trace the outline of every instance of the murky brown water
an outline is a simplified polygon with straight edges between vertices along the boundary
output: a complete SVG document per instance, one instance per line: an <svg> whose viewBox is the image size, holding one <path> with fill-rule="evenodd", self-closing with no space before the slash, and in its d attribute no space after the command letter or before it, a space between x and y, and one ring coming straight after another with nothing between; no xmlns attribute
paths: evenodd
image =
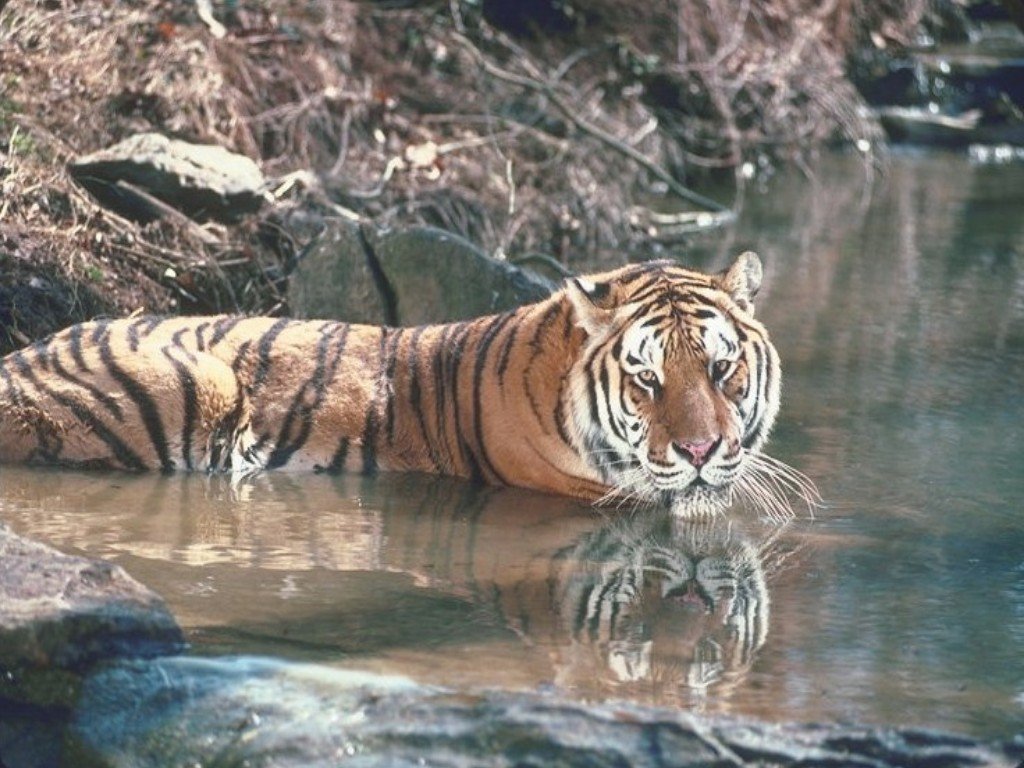
<svg viewBox="0 0 1024 768"><path fill-rule="evenodd" d="M772 452L814 477L830 504L815 517L780 529L739 518L728 525L688 526L656 514L627 518L554 497L417 476L333 477L271 474L233 484L223 477L95 474L0 468L0 517L20 531L68 549L111 558L166 597L199 653L255 652L394 673L453 686L550 687L588 700L618 698L776 720L835 720L926 725L1004 738L1024 727L1024 166L975 167L957 156L895 157L887 175L868 187L857 159L829 158L817 170L816 182L795 175L774 180L767 195L749 194L739 227L725 242L702 243L690 252L689 263L718 268L740 249L753 246L767 260L768 280L759 305L786 363L785 403Z"/></svg>

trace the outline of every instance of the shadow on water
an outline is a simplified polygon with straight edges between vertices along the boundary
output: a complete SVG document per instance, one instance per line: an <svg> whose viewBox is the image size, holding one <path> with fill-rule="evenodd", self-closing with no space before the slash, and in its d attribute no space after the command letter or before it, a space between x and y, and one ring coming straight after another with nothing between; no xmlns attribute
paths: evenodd
<svg viewBox="0 0 1024 768"><path fill-rule="evenodd" d="M3 468L0 515L17 530L63 547L113 559L165 596L200 653L269 653L458 686L554 688L582 699L618 698L778 720L822 720L930 726L1001 738L1024 730L1024 239L1024 166L976 166L955 155L895 156L869 187L859 158L824 157L812 180L796 175L773 179L767 194L750 194L738 223L725 240L698 242L685 256L695 266L720 269L738 251L751 246L765 258L767 277L758 305L785 362L784 403L771 452L814 478L829 503L816 518L779 529L739 519L707 528L686 526L662 516L598 513L576 502L512 489L488 489L419 476L329 477L271 474L235 485L223 478L95 475Z"/></svg>

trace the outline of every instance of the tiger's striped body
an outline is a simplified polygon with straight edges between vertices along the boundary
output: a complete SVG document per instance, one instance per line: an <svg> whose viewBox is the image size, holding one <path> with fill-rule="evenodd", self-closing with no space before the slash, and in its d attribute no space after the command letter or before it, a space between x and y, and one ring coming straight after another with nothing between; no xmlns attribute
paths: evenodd
<svg viewBox="0 0 1024 768"><path fill-rule="evenodd" d="M751 254L721 276L704 275L664 263L637 265L573 282L547 300L508 313L445 325L391 328L318 321L232 317L145 317L84 323L0 360L0 461L171 471L274 468L326 471L396 470L440 473L593 499L615 492L684 495L690 486L716 487L715 479L696 482L675 465L695 457L677 447L713 437L731 458L763 443L777 407L778 362L764 330L751 316L746 271L761 268ZM712 314L723 343L735 345L731 360L745 375L731 390L711 380L705 330ZM641 387L626 369L639 354L659 392ZM666 467L674 468L688 481L678 486Z"/></svg>

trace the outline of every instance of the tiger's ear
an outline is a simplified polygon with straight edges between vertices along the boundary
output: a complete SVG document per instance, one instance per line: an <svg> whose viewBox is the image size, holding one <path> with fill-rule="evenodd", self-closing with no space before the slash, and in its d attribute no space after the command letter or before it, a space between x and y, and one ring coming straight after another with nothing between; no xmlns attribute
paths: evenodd
<svg viewBox="0 0 1024 768"><path fill-rule="evenodd" d="M747 251L738 256L731 266L716 276L718 283L722 290L729 294L740 308L752 314L754 310L753 299L760 288L763 276L763 270L761 261L757 254L751 251Z"/></svg>
<svg viewBox="0 0 1024 768"><path fill-rule="evenodd" d="M566 284L566 294L574 310L576 324L591 335L610 323L614 315L614 301L611 282L595 282L585 277L571 277Z"/></svg>

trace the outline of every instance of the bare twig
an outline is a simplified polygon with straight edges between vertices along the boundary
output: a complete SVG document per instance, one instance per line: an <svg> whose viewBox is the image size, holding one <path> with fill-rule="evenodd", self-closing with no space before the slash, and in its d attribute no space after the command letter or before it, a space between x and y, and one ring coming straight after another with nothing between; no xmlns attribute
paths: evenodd
<svg viewBox="0 0 1024 768"><path fill-rule="evenodd" d="M722 224L734 220L734 213L727 207L682 185L667 171L633 147L621 141L603 129L581 118L576 110L569 104L547 83L534 78L516 74L501 68L489 61L469 39L458 33L452 33L452 37L468 52L487 73L496 78L543 94L581 131L595 138L640 165L662 182L677 196L718 215Z"/></svg>

